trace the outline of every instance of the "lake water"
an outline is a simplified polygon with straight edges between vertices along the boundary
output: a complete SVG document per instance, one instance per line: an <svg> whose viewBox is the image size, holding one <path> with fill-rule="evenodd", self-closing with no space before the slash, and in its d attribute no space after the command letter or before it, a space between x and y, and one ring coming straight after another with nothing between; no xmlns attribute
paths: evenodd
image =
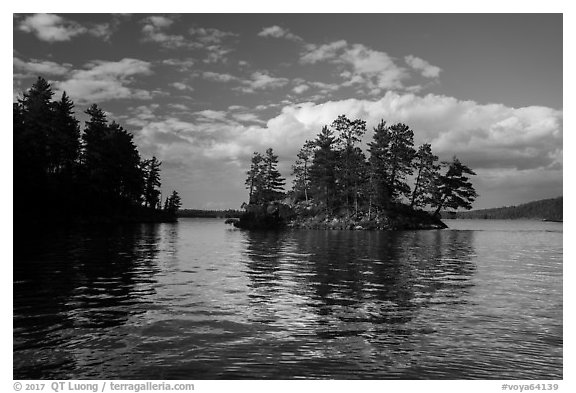
<svg viewBox="0 0 576 393"><path fill-rule="evenodd" d="M529 221L446 220L447 230L386 232L301 230L278 232L250 232L233 229L218 219L182 219L176 224L153 224L29 235L27 240L15 245L13 354L15 379L289 379L300 378L365 379L562 379L563 373L562 223Z"/></svg>

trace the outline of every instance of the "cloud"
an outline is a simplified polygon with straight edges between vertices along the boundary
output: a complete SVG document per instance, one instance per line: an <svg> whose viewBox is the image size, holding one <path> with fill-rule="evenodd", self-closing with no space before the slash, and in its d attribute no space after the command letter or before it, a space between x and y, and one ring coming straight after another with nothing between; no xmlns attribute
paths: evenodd
<svg viewBox="0 0 576 393"><path fill-rule="evenodd" d="M171 59L163 59L162 64L170 66L176 67L181 71L190 71L196 64L196 60L192 58L179 59L173 58L169 58Z"/></svg>
<svg viewBox="0 0 576 393"><path fill-rule="evenodd" d="M262 71L257 71L252 73L249 79L242 80L242 86L236 89L246 93L253 93L259 90L263 90L279 88L289 84L289 79L281 77L276 77L272 76L266 72Z"/></svg>
<svg viewBox="0 0 576 393"><path fill-rule="evenodd" d="M202 77L205 79L217 82L221 82L223 83L241 80L239 78L230 74L223 73L219 73L208 71L202 73Z"/></svg>
<svg viewBox="0 0 576 393"><path fill-rule="evenodd" d="M19 71L21 77L31 77L48 75L53 76L63 76L70 72L72 65L70 64L60 64L50 61L31 59L30 61L26 62L15 57L14 56L13 61L14 72L16 76Z"/></svg>
<svg viewBox="0 0 576 393"><path fill-rule="evenodd" d="M233 51L225 42L237 36L237 34L213 28L193 27L189 29L192 44L195 48L202 49L207 52L203 62L208 64L217 63L224 63L228 61L228 54Z"/></svg>
<svg viewBox="0 0 576 393"><path fill-rule="evenodd" d="M85 34L87 34L107 40L109 39L114 29L111 25L107 23L83 25L54 14L35 14L26 17L20 23L18 27L20 31L33 34L40 40L52 43L57 42L69 41L74 37Z"/></svg>
<svg viewBox="0 0 576 393"><path fill-rule="evenodd" d="M188 30L191 36L198 41L208 45L221 44L223 43L225 39L237 36L237 34L230 32L223 31L218 29L212 28L197 27L193 27Z"/></svg>
<svg viewBox="0 0 576 393"><path fill-rule="evenodd" d="M300 59L302 63L306 64L307 63L313 64L318 62L327 61L333 61L338 59L339 53L347 47L348 43L344 40L340 40L331 43L318 46L314 44L308 44L306 47L307 51L302 55Z"/></svg>
<svg viewBox="0 0 576 393"><path fill-rule="evenodd" d="M163 28L171 26L173 24L173 20L167 17L163 16L151 16L147 18L148 23L153 26L157 28Z"/></svg>
<svg viewBox="0 0 576 393"><path fill-rule="evenodd" d="M404 88L404 81L410 77L407 70L395 64L394 60L387 53L371 49L361 44L349 44L344 39L327 44L321 45L307 44L306 49L300 59L302 64L314 64L320 62L327 62L339 65L341 69L340 76L345 79L343 86L356 86L362 88L367 88L370 94L379 94L384 90Z"/></svg>
<svg viewBox="0 0 576 393"><path fill-rule="evenodd" d="M184 168L186 173L193 173L196 180L204 182L207 195L216 195L214 178L227 184L224 194L236 204L244 198L243 180L252 152L272 147L280 157L280 171L287 177L298 151L306 139L313 139L324 125L329 125L338 115L345 114L351 118L360 118L367 121L368 131L364 138L363 145L371 139L372 129L382 118L390 124L400 122L407 124L414 130L416 145L431 143L434 152L443 160L448 160L455 154L478 173L473 182L481 195L486 195L484 204L491 203L490 192L508 182L515 186L509 190L511 200L528 192L515 182L515 176L530 180L530 187L552 190L562 189L562 112L551 108L539 107L512 108L504 105L482 105L475 102L437 95L417 96L413 94L388 92L379 100L348 99L317 104L310 102L285 105L281 112L264 123L254 113L259 107L252 110L239 106L228 107L228 111L205 110L195 113L195 121L185 121L175 118L160 120L153 119L136 132L138 144L173 167ZM204 168L200 173L193 172L199 168Z"/></svg>
<svg viewBox="0 0 576 393"><path fill-rule="evenodd" d="M404 57L406 63L413 69L421 72L422 76L429 78L438 78L441 71L439 67L431 65L430 63L420 58L411 55Z"/></svg>
<svg viewBox="0 0 576 393"><path fill-rule="evenodd" d="M144 41L153 42L158 43L167 48L178 48L188 46L188 43L183 35L179 35L169 34L164 31L173 24L173 20L164 16L150 16L143 20L144 25L141 32L144 34Z"/></svg>
<svg viewBox="0 0 576 393"><path fill-rule="evenodd" d="M75 36L86 33L88 29L74 22L68 21L58 15L50 14L35 14L25 18L19 25L19 29L22 31L35 34L38 39L49 42L68 41Z"/></svg>
<svg viewBox="0 0 576 393"><path fill-rule="evenodd" d="M310 87L306 84L299 84L293 88L292 91L297 94L300 94L310 89Z"/></svg>
<svg viewBox="0 0 576 393"><path fill-rule="evenodd" d="M276 25L264 28L260 33L259 31L258 36L263 37L283 38L289 40L298 42L303 40L302 38L294 34L288 30Z"/></svg>
<svg viewBox="0 0 576 393"><path fill-rule="evenodd" d="M257 91L280 88L286 85L290 82L289 79L282 77L276 77L271 75L265 71L254 71L249 77L245 78L238 77L227 73L220 73L209 71L205 71L200 74L203 79L221 83L234 83L238 85L232 89L246 93L254 93Z"/></svg>
<svg viewBox="0 0 576 393"><path fill-rule="evenodd" d="M194 90L192 87L184 83L180 82L175 82L170 85L177 89L182 91L187 90Z"/></svg>
<svg viewBox="0 0 576 393"><path fill-rule="evenodd" d="M117 62L105 61L93 61L85 65L84 69L71 71L71 77L66 80L53 83L59 90L68 92L66 93L76 101L85 102L99 102L107 100L122 99L128 98L133 99L149 99L151 96L149 92L144 90L134 88L130 86L135 76L143 76L152 74L150 63L136 59L125 58Z"/></svg>
<svg viewBox="0 0 576 393"><path fill-rule="evenodd" d="M226 119L226 112L222 111L208 110L203 110L195 113L202 118L205 118L211 120L216 120L225 121Z"/></svg>

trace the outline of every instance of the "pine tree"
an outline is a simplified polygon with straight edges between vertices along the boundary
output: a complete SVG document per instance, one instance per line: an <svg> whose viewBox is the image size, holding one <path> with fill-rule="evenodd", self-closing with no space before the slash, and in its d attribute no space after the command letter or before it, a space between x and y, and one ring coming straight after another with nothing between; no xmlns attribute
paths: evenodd
<svg viewBox="0 0 576 393"><path fill-rule="evenodd" d="M363 174L361 171L364 156L360 149L357 149L355 145L359 142L366 131L366 122L362 120L358 119L352 121L344 115L340 115L331 125L338 133L338 140L340 147L340 164L337 171L338 183L340 187L340 195L344 196L344 201L347 211L350 207L351 201L353 199L356 213L358 209L358 198L360 179Z"/></svg>
<svg viewBox="0 0 576 393"><path fill-rule="evenodd" d="M284 196L284 190L285 180L277 169L278 161L278 156L275 155L272 148L268 148L263 159L264 177L264 201L267 202L279 199Z"/></svg>
<svg viewBox="0 0 576 393"><path fill-rule="evenodd" d="M79 122L74 116L74 104L64 91L59 102L55 102L53 106L54 110L53 123L53 133L49 140L50 149L49 166L51 172L58 173L67 172L69 175L78 162L80 151L80 133Z"/></svg>
<svg viewBox="0 0 576 393"><path fill-rule="evenodd" d="M52 134L53 116L53 102L51 101L53 94L50 84L43 77L39 77L28 91L23 94L23 98L19 100L22 118L22 127L20 135L15 135L15 152L24 163L24 166L28 168L30 176L35 177L36 186L44 182L45 174L49 172L49 145L48 138Z"/></svg>
<svg viewBox="0 0 576 393"><path fill-rule="evenodd" d="M370 161L373 172L373 179L377 205L388 208L402 196L408 197L410 193L410 188L407 183L406 178L413 173L413 160L415 153L413 139L413 131L407 126L401 123L387 127L383 120L374 130L373 142L369 143Z"/></svg>
<svg viewBox="0 0 576 393"><path fill-rule="evenodd" d="M249 191L249 204L257 203L261 203L264 187L264 159L262 155L258 152L254 152L251 161L251 165L250 169L247 173L246 171L247 177L245 184Z"/></svg>
<svg viewBox="0 0 576 393"><path fill-rule="evenodd" d="M431 144L422 144L419 148L415 156L415 167L417 173L412 195L410 207L421 206L425 206L432 203L435 184L439 175L438 173L440 166L436 164L438 157L433 154L431 148Z"/></svg>
<svg viewBox="0 0 576 393"><path fill-rule="evenodd" d="M165 206L165 210L169 212L170 214L175 215L180 208L181 206L181 199L177 191L174 190L171 195L167 198Z"/></svg>
<svg viewBox="0 0 576 393"><path fill-rule="evenodd" d="M313 142L307 140L297 155L297 159L295 163L292 167L293 172L291 174L295 176L293 184L293 190L297 196L303 194L304 194L305 200L308 201L310 186L310 177L309 170L312 158L313 158L315 146Z"/></svg>
<svg viewBox="0 0 576 393"><path fill-rule="evenodd" d="M108 131L108 121L104 112L95 104L93 104L84 112L91 117L85 123L85 127L82 136L82 161L88 173L94 172L98 166L101 159L102 152L100 151L102 147L102 141L105 137Z"/></svg>
<svg viewBox="0 0 576 393"><path fill-rule="evenodd" d="M140 156L136 146L133 141L133 136L115 121L109 124L103 111L94 104L85 112L91 116L86 123L86 127L82 138L84 142L83 160L86 185L89 190L88 198L92 199L90 203L102 207L106 210L113 209L120 209L124 204L139 205L144 192L145 182Z"/></svg>
<svg viewBox="0 0 576 393"><path fill-rule="evenodd" d="M338 153L336 149L336 139L332 130L325 126L317 136L314 142L317 148L314 152L314 156L310 170L310 187L314 197L319 201L324 203L327 213L335 207L336 195L336 167L338 159Z"/></svg>
<svg viewBox="0 0 576 393"><path fill-rule="evenodd" d="M436 190L432 204L436 209L433 215L438 215L441 209L446 208L455 210L459 208L463 208L469 210L472 208L472 203L478 196L474 188L467 175L475 175L475 172L465 165L460 162L456 156L454 156L452 162L444 162L443 164L448 167L447 172L439 177L436 184Z"/></svg>
<svg viewBox="0 0 576 393"><path fill-rule="evenodd" d="M161 186L160 175L160 168L161 162L157 160L157 159L154 155L151 159L143 161L142 165L145 176L144 201L145 206L150 207L156 209L160 202L160 192L159 187Z"/></svg>

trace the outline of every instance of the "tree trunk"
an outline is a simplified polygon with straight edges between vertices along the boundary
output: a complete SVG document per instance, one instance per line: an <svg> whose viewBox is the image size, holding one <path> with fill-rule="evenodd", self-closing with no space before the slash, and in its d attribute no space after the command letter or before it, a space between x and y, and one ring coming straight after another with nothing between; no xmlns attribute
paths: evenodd
<svg viewBox="0 0 576 393"><path fill-rule="evenodd" d="M422 167L420 167L418 173L417 178L415 183L411 202L410 207L413 208L415 201L416 196L419 185L422 169Z"/></svg>
<svg viewBox="0 0 576 393"><path fill-rule="evenodd" d="M438 216L440 211L444 204L447 197L447 195L445 195L441 200L436 210L433 215L436 216Z"/></svg>
<svg viewBox="0 0 576 393"><path fill-rule="evenodd" d="M308 201L308 197L307 190L308 186L307 181L308 176L307 173L307 162L308 161L304 160L304 187L305 199L307 203Z"/></svg>

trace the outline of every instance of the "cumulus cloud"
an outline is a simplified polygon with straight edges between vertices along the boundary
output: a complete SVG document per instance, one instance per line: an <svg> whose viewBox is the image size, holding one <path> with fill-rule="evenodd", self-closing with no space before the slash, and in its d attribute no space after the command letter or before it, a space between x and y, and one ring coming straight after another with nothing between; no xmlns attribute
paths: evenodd
<svg viewBox="0 0 576 393"><path fill-rule="evenodd" d="M302 41L302 38L294 34L287 29L281 27L276 25L267 27L258 33L258 36L263 37L283 38L288 40L297 41Z"/></svg>
<svg viewBox="0 0 576 393"><path fill-rule="evenodd" d="M63 81L55 82L55 86L61 91L65 91L75 100L82 102L98 102L109 100L128 98L135 99L146 99L150 98L150 93L144 90L138 89L131 87L132 82L134 77L149 75L152 73L151 68L151 63L136 59L125 58L119 61L93 61L85 65L83 69L71 71L70 78Z"/></svg>
<svg viewBox="0 0 576 393"><path fill-rule="evenodd" d="M261 71L257 71L251 74L250 78L241 81L242 85L237 89L245 93L253 93L258 90L262 90L273 89L285 86L290 82L287 78L279 77L275 77L266 72Z"/></svg>
<svg viewBox="0 0 576 393"><path fill-rule="evenodd" d="M38 39L49 42L68 41L75 36L86 33L87 29L80 25L74 22L66 20L60 16L52 14L35 14L25 18L19 25L19 29L22 31L35 34Z"/></svg>
<svg viewBox="0 0 576 393"><path fill-rule="evenodd" d="M280 157L280 170L287 176L298 151L305 140L314 138L324 125L329 125L339 115L344 114L351 118L366 119L369 130L364 139L364 144L371 139L372 129L382 118L390 124L400 122L407 124L414 130L416 144L431 143L434 151L443 160L448 160L455 154L478 173L475 183L480 194L489 194L491 189L509 181L514 184L515 175L530 180L531 187L561 188L562 170L562 111L544 107L511 108L504 105L485 105L444 96L432 95L421 96L388 92L380 100L367 100L351 99L317 104L309 102L284 106L278 115L268 120L265 124L239 122L242 118L233 112L250 113L240 107L231 109L231 112L205 110L197 113L197 121L189 122L176 121L148 124L140 134L140 142L155 149L160 158L166 157L171 160L181 160L182 165L190 165L190 156L201 157L213 166L212 171L227 164L226 170L233 174L227 180L238 193L234 200L241 200L243 172L248 165L252 151L263 151L268 147L273 147ZM175 132L178 142L162 143L158 141L170 139L164 134ZM521 192L519 184L514 192Z"/></svg>
<svg viewBox="0 0 576 393"><path fill-rule="evenodd" d="M205 79L213 81L226 83L227 82L237 81L240 79L239 78L230 74L224 73L219 73L208 71L206 71L202 73L202 77Z"/></svg>
<svg viewBox="0 0 576 393"><path fill-rule="evenodd" d="M187 45L188 44L183 35L168 34L165 30L173 24L173 20L164 16L151 16L144 19L143 23L144 23L142 30L144 37L144 41L159 43L163 46L169 48L179 48Z"/></svg>
<svg viewBox="0 0 576 393"><path fill-rule="evenodd" d="M189 29L192 44L195 48L202 49L207 52L203 60L204 63L224 63L228 61L228 54L234 50L227 44L228 40L237 36L235 33L224 31L215 28L193 27Z"/></svg>
<svg viewBox="0 0 576 393"><path fill-rule="evenodd" d="M200 42L207 44L222 44L225 39L237 36L237 34L230 32L223 31L215 28L193 27L189 29L190 35Z"/></svg>
<svg viewBox="0 0 576 393"><path fill-rule="evenodd" d="M202 118L205 118L211 120L216 120L225 121L226 119L226 112L222 111L210 110L203 110L195 113Z"/></svg>
<svg viewBox="0 0 576 393"><path fill-rule="evenodd" d="M179 69L181 71L190 71L196 64L196 60L192 58L179 59L173 58L169 58L171 59L166 59L162 61L162 64L175 67Z"/></svg>
<svg viewBox="0 0 576 393"><path fill-rule="evenodd" d="M171 84L174 88L175 88L182 91L187 90L194 90L192 87L184 83L180 82L175 82Z"/></svg>
<svg viewBox="0 0 576 393"><path fill-rule="evenodd" d="M410 55L405 57L405 61L409 66L415 70L420 71L423 76L427 78L438 78L441 71L439 67L431 65L430 63L420 58Z"/></svg>
<svg viewBox="0 0 576 393"><path fill-rule="evenodd" d="M54 76L62 76L67 74L71 70L72 66L71 64L59 64L51 61L31 59L30 61L26 62L14 56L13 61L14 72L15 76L30 77L47 75Z"/></svg>
<svg viewBox="0 0 576 393"><path fill-rule="evenodd" d="M306 84L299 84L293 88L292 91L297 94L300 94L310 89L310 87Z"/></svg>
<svg viewBox="0 0 576 393"><path fill-rule="evenodd" d="M88 26L84 26L76 22L66 19L61 16L53 14L35 14L26 17L20 22L18 27L20 31L34 34L40 40L53 43L54 42L70 41L74 37L85 34L87 34L108 40L113 30L110 24L105 23L99 24L91 24Z"/></svg>
<svg viewBox="0 0 576 393"><path fill-rule="evenodd" d="M344 86L357 86L361 88L367 88L370 94L379 94L384 90L404 88L404 81L410 77L406 69L395 64L394 60L387 53L371 49L361 44L350 44L344 40L340 40L328 44L320 45L308 44L300 60L302 64L312 64L320 62L327 62L339 65L342 69L340 76L345 79Z"/></svg>

